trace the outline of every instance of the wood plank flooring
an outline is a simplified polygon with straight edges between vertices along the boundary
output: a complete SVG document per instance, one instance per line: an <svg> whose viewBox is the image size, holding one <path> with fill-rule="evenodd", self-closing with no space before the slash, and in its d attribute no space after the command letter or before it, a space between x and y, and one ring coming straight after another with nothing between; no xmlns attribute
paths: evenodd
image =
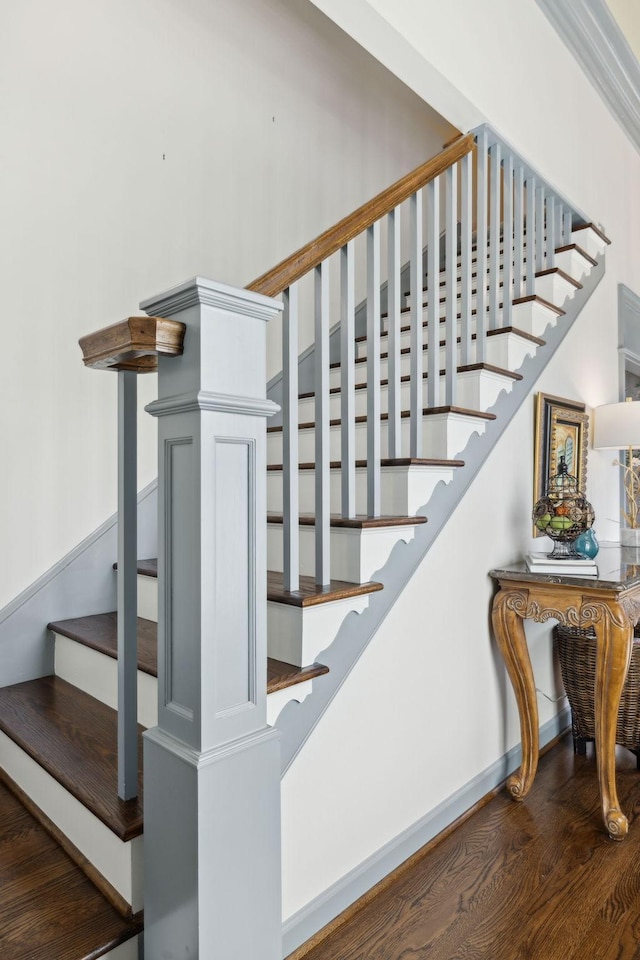
<svg viewBox="0 0 640 960"><path fill-rule="evenodd" d="M48 834L23 807L4 785L0 783L0 955L3 960L91 960L132 936L142 928L142 917L124 920Z"/></svg>
<svg viewBox="0 0 640 960"><path fill-rule="evenodd" d="M567 736L543 757L532 791L523 803L512 802L501 789L488 803L442 839L434 841L381 884L361 909L347 911L345 923L335 922L327 937L291 953L289 960L430 960L640 960L640 777L633 754L618 748L618 799L631 824L628 837L620 843L608 839L601 822L593 745L588 746L586 757L574 755L571 737Z"/></svg>

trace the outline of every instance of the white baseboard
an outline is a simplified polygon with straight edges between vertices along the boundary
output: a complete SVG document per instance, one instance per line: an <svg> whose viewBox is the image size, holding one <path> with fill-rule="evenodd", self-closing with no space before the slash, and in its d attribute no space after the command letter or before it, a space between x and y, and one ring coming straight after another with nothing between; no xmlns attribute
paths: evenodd
<svg viewBox="0 0 640 960"><path fill-rule="evenodd" d="M364 861L283 923L283 958L287 956L335 918L381 880L499 785L521 764L521 745L510 750L488 768L480 773L421 819ZM570 710L568 706L540 728L540 747L544 746L570 726Z"/></svg>

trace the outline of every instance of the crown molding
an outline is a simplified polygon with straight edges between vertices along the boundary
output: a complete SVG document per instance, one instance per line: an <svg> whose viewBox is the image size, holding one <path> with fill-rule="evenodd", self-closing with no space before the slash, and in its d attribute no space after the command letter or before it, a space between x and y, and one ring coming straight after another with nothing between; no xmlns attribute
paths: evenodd
<svg viewBox="0 0 640 960"><path fill-rule="evenodd" d="M604 0L535 0L598 92L611 112L635 147L640 151L640 64Z"/></svg>

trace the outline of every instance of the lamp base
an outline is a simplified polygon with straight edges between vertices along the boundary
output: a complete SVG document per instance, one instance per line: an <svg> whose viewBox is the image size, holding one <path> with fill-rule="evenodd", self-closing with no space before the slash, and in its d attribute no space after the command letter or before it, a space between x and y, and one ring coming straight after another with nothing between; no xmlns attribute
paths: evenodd
<svg viewBox="0 0 640 960"><path fill-rule="evenodd" d="M621 546L633 547L637 548L640 547L640 528L633 528L621 527L620 532L620 540Z"/></svg>

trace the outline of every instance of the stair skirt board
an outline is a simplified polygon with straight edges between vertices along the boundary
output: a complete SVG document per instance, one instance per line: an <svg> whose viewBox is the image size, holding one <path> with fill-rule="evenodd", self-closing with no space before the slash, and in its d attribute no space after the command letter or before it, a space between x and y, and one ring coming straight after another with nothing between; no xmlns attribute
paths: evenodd
<svg viewBox="0 0 640 960"><path fill-rule="evenodd" d="M440 483L449 484L458 466L454 465L425 465L408 463L381 467L381 514L392 516L413 516L419 513ZM298 476L300 513L314 512L315 507L315 469L300 469ZM283 475L281 469L267 471L267 511L277 511L282 509L283 495ZM330 471L330 511L338 515L342 509L341 490L341 467L332 467ZM367 495L367 467L356 467L356 513L366 513Z"/></svg>
<svg viewBox="0 0 640 960"><path fill-rule="evenodd" d="M55 633L55 673L60 678L83 690L91 696L115 710L118 706L117 683L117 660L59 633ZM137 670L138 700L138 722L147 729L157 725L157 679L144 671Z"/></svg>
<svg viewBox="0 0 640 960"><path fill-rule="evenodd" d="M365 583L375 578L373 574L385 565L394 546L399 542L409 543L415 534L415 527L407 524L401 526L364 529L348 528L330 528L330 557L332 578L354 583ZM315 526L299 525L300 574L311 576L315 575ZM281 523L267 523L267 553L269 570L283 572L283 528Z"/></svg>
<svg viewBox="0 0 640 960"><path fill-rule="evenodd" d="M398 836L386 844L283 923L283 957L287 956L312 937L402 864L445 829L463 817L505 781L506 777L518 768L521 762L521 745L518 744ZM570 709L566 707L540 728L540 747L545 747L570 728Z"/></svg>
<svg viewBox="0 0 640 960"><path fill-rule="evenodd" d="M4 770L44 813L70 840L126 902L134 914L143 908L143 839L141 835L127 842L121 841L117 836L4 733L0 731L0 762Z"/></svg>

